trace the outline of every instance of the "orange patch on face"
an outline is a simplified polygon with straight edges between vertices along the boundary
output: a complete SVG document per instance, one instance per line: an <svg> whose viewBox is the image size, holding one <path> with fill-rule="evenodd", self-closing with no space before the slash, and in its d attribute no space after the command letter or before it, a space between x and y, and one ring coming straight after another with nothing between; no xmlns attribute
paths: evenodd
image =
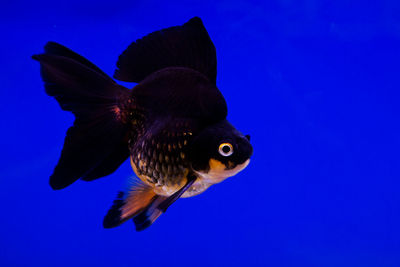
<svg viewBox="0 0 400 267"><path fill-rule="evenodd" d="M231 169L227 169L227 166L221 162L215 159L211 158L209 161L209 166L210 168L207 173L196 171L197 174L203 179L209 183L215 184L221 182L227 178L235 175L242 170L247 166L250 160L248 160L245 162L241 164L234 166L233 162L228 162L229 168Z"/></svg>
<svg viewBox="0 0 400 267"><path fill-rule="evenodd" d="M209 163L210 171L217 172L221 172L225 170L226 169L226 165L219 161L215 159L211 158L209 161Z"/></svg>

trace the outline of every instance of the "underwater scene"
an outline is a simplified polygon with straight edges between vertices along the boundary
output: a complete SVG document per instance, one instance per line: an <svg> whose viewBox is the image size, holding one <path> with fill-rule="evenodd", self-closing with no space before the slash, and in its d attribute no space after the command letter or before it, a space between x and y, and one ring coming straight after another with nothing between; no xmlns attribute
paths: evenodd
<svg viewBox="0 0 400 267"><path fill-rule="evenodd" d="M268 1L177 1L84 1L65 1L4 1L0 13L2 63L0 97L1 130L0 191L1 208L0 241L0 266L307 266L400 267L400 93L400 1L367 2L363 1L274 0Z"/></svg>

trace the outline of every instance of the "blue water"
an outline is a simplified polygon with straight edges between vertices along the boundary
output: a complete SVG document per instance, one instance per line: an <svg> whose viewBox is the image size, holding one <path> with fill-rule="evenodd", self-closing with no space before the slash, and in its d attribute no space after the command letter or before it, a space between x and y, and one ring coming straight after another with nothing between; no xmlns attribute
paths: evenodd
<svg viewBox="0 0 400 267"><path fill-rule="evenodd" d="M0 242L0 266L380 266L400 266L400 151L399 91L400 87L400 1L319 1L315 0L247 1L84 1L67 1L4 1L0 12L1 60L0 116L1 120L0 201L1 205ZM57 162L66 130L73 123L73 115L61 111L55 100L45 95L39 72L39 64L29 58L32 54L41 52L44 44L51 39L63 44L91 60L107 73L112 75L118 55L134 40L161 28L182 24L195 15L201 17L217 49L218 65L218 85L228 103L230 121L245 134L250 134L255 153L249 167L241 173L194 198L179 200L146 231L136 233L132 221L112 230L102 229L102 220L118 191L123 188L132 171L127 161L114 175L89 183L80 181L61 191L53 191L48 184L48 178Z"/></svg>

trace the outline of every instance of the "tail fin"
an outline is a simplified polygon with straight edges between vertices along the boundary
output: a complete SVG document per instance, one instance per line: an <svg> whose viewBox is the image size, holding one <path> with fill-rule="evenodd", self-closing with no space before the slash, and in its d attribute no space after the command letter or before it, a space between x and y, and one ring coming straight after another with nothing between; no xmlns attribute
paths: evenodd
<svg viewBox="0 0 400 267"><path fill-rule="evenodd" d="M123 99L129 97L129 90L117 84L101 70L84 58L59 44L49 42L45 47L45 53L31 57L41 63L41 75L45 85L45 90L48 95L54 97L58 102L63 110L71 111L75 116L75 122L68 130L65 138L64 145L59 161L50 178L50 184L53 189L61 189L71 184L78 179L91 180L110 174L118 168L120 164L128 158L129 154L126 137L126 126L121 119L122 109L119 104Z"/></svg>
<svg viewBox="0 0 400 267"><path fill-rule="evenodd" d="M154 32L132 43L120 56L117 63L118 68L115 72L114 77L119 80L138 83L153 72L169 67L184 67L193 69L205 75L212 83L216 84L217 66L216 53L215 48L200 18L194 17L181 26L172 27Z"/></svg>
<svg viewBox="0 0 400 267"><path fill-rule="evenodd" d="M136 226L136 230L138 231L142 230L153 223L162 213L160 210L156 209L159 204L167 198L155 194L153 188L141 182L137 182L126 194L122 192L119 193L117 198L108 212L104 219L103 224L104 228L113 228L134 217L134 221Z"/></svg>

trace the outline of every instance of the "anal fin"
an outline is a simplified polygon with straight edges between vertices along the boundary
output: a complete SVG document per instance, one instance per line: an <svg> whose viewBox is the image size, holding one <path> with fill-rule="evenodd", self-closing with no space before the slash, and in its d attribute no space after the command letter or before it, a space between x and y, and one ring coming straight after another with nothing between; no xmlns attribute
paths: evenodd
<svg viewBox="0 0 400 267"><path fill-rule="evenodd" d="M152 204L148 206L145 210L141 212L133 218L133 221L135 225L136 229L136 231L141 231L149 227L163 212L163 211L158 208L159 205L167 199L167 197L159 196L152 202Z"/></svg>
<svg viewBox="0 0 400 267"><path fill-rule="evenodd" d="M104 228L112 228L118 226L124 222L130 219L138 214L144 210L156 200L158 196L154 192L153 188L139 181L134 185L133 185L127 193L121 192L118 195L116 201L115 199L111 208L110 208L103 221Z"/></svg>
<svg viewBox="0 0 400 267"><path fill-rule="evenodd" d="M104 219L103 224L104 228L112 228L118 226L132 217L137 231L141 231L149 227L160 215L166 211L169 206L173 204L176 200L180 198L185 191L192 186L196 179L195 175L189 175L186 184L180 189L172 195L168 197L157 195L154 192L154 188L139 181L135 184L127 194L120 192Z"/></svg>
<svg viewBox="0 0 400 267"><path fill-rule="evenodd" d="M152 204L133 218L137 231L141 231L145 229L151 225L162 213L166 212L167 208L171 205L178 199L181 197L184 192L192 186L196 179L195 175L189 175L186 184L180 189L172 195L168 197L163 197L159 196L154 200Z"/></svg>

